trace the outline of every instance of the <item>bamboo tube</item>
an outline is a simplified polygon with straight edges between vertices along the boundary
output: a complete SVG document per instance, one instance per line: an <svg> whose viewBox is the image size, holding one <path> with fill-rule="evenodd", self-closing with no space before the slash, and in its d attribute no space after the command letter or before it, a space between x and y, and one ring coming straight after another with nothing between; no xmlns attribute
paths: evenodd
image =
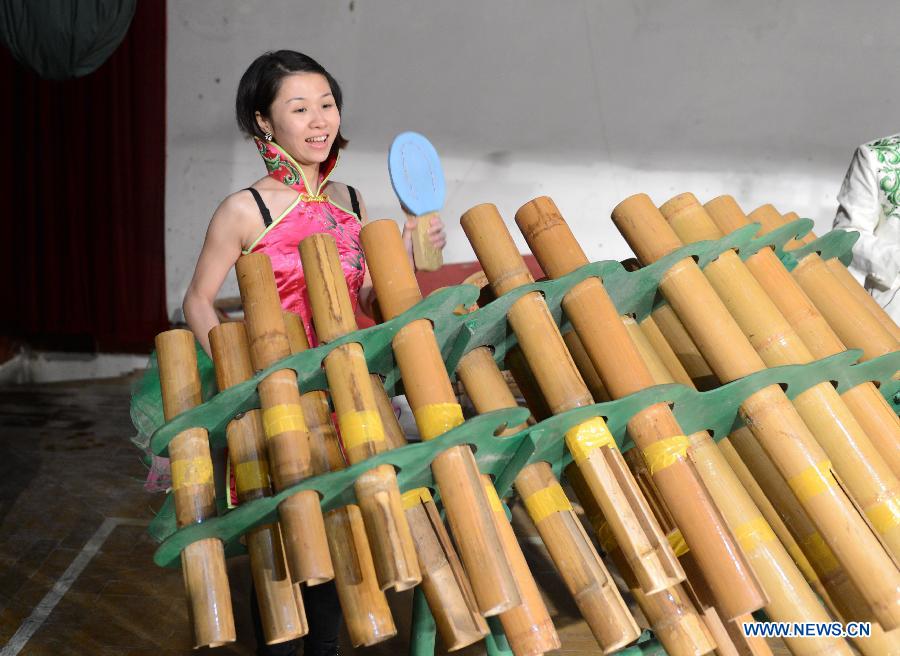
<svg viewBox="0 0 900 656"><path fill-rule="evenodd" d="M870 603L883 626L892 628L900 622L900 574L890 558L834 479L829 469L819 464L827 462L825 455L779 386L771 385L751 395L741 405L741 413L786 480L790 481L804 508L835 555ZM692 259L686 258L671 266L661 282L660 288L717 375L722 381L731 381L764 368L764 364ZM655 261L682 244L647 196L641 193L622 202L613 211L614 222L643 262Z"/></svg>
<svg viewBox="0 0 900 656"><path fill-rule="evenodd" d="M866 308L875 318L896 340L900 343L900 328L891 317L852 275L844 264L837 258L826 259L826 266L845 288L850 292L860 305Z"/></svg>
<svg viewBox="0 0 900 656"><path fill-rule="evenodd" d="M479 613L471 587L438 512L427 488L420 488L404 495L404 505L414 539L423 575L422 587L435 621L437 629L448 651L457 650L479 641L489 633L488 625Z"/></svg>
<svg viewBox="0 0 900 656"><path fill-rule="evenodd" d="M378 411L382 419L382 424L384 428L386 445L388 449L398 448L407 444L407 440L394 412L394 409L384 387L384 382L379 374L370 374L370 378L372 382L372 389Z"/></svg>
<svg viewBox="0 0 900 656"><path fill-rule="evenodd" d="M687 547L652 479L644 457L639 449L634 448L627 451L624 455L634 476L641 484L645 495L653 507L662 526L668 533L668 539L673 546L688 577L681 585L687 596L702 614L706 625L712 634L717 645L716 653L726 655L768 653L760 650L759 640L748 638L735 628L741 619L750 616L742 614L733 620L723 621L710 588L692 553Z"/></svg>
<svg viewBox="0 0 900 656"><path fill-rule="evenodd" d="M245 537L264 636L267 644L275 644L299 638L309 632L301 597L294 597L294 586L287 571L278 523L258 527L248 532ZM238 502L242 504L271 495L266 455L266 447L260 410L250 410L229 422L226 431L229 455L235 474ZM227 322L212 328L209 336L218 390L224 390L250 379L253 374L245 328L242 322Z"/></svg>
<svg viewBox="0 0 900 656"><path fill-rule="evenodd" d="M666 368L677 383L692 387L697 387L683 366L672 348L660 330L653 317L648 315L640 324L641 329L645 337L662 360Z"/></svg>
<svg viewBox="0 0 900 656"><path fill-rule="evenodd" d="M334 565L336 589L351 641L355 647L374 645L395 636L397 632L386 597L379 585L361 513L358 506L353 504L325 513L324 520L329 548ZM301 394L300 401L310 432L311 461L314 475L345 469L345 462L338 435L333 425L326 391L317 390ZM300 317L289 312L283 314L292 355L307 350L310 346Z"/></svg>
<svg viewBox="0 0 900 656"><path fill-rule="evenodd" d="M341 606L351 641L355 647L374 645L395 636L397 632L385 594L379 586L362 516L358 506L352 504L328 512L325 517L328 543L334 560L335 581Z"/></svg>
<svg viewBox="0 0 900 656"><path fill-rule="evenodd" d="M454 651L482 639L490 630L480 613L470 583L427 487L407 491L402 497L406 517L415 543L419 566L422 576L422 588L428 605L434 618L436 627L447 650ZM386 435L390 434L405 444L406 440L383 386L380 376L372 375L372 386Z"/></svg>
<svg viewBox="0 0 900 656"><path fill-rule="evenodd" d="M526 502L526 508L549 552L553 561L597 640L606 651L625 644L637 638L631 631L632 622L622 621L623 614L628 615L624 602L609 585L611 579L584 534L560 508L543 508ZM503 408L516 407L516 403L488 347L479 347L464 355L459 364L457 373L479 414ZM541 648L545 652L559 647L549 646L559 641L542 601L530 589L533 581L522 590L525 601L522 609L517 608L501 615L501 622L507 615L519 642L526 641L523 648L529 652ZM521 470L515 480L516 488L524 499L523 489L541 489L550 469L547 463L531 463ZM499 523L502 512L498 500L494 510ZM504 434L512 434L525 426L509 427ZM506 542L514 538L509 530ZM534 605L534 609L524 609L528 604ZM493 486L487 491L490 497Z"/></svg>
<svg viewBox="0 0 900 656"><path fill-rule="evenodd" d="M589 356L575 330L570 330L563 334L563 339L568 350L593 399L600 403L612 400L596 370L591 363Z"/></svg>
<svg viewBox="0 0 900 656"><path fill-rule="evenodd" d="M801 573L707 432L701 431L689 436L691 446L688 452L701 475L704 484L723 513L760 582L768 600L764 609L771 620L778 622L829 622L830 618ZM784 641L794 655L832 654L852 654L845 642L839 638L824 636L806 638L788 638ZM632 319L624 323L658 384L670 383L674 381L635 323Z"/></svg>
<svg viewBox="0 0 900 656"><path fill-rule="evenodd" d="M223 543L214 537L190 543L180 555L190 613L193 623L195 648L220 646L236 640L231 599L226 570ZM207 431L200 428L192 428L179 433L169 444L177 527L201 522L216 515L214 484ZM193 333L185 330L170 330L157 335L155 343L157 349L164 416L167 421L202 402Z"/></svg>
<svg viewBox="0 0 900 656"><path fill-rule="evenodd" d="M463 445L444 450L431 464L437 485L441 490L445 510L480 610L486 616L498 614L521 603L509 565L505 562L503 549L493 521L493 515L481 481L471 448ZM394 353L422 439L433 439L463 422L463 417L452 388L429 321L416 319L399 330L392 342ZM407 310L422 299L396 224L390 220L373 221L362 228L361 239L383 316L389 320Z"/></svg>
<svg viewBox="0 0 900 656"><path fill-rule="evenodd" d="M900 557L900 483L831 384L825 381L802 392L793 400L793 404L828 456L845 490L863 511L893 556ZM815 360L809 350L734 251L728 249L704 269L704 274L767 366L772 367L788 364L806 364ZM688 193L675 197L659 208L679 238L686 243L721 238L723 234L694 196Z"/></svg>
<svg viewBox="0 0 900 656"><path fill-rule="evenodd" d="M613 581L591 543L548 464L540 462L522 470L516 480L516 486L526 508L554 562L566 560L577 564L559 571L567 587L573 593L575 602L604 653L612 653L637 639L640 631L615 586ZM573 541L572 536L581 536Z"/></svg>
<svg viewBox="0 0 900 656"><path fill-rule="evenodd" d="M844 602L845 592L832 585L830 591L823 585L815 568L806 556L794 537L731 444L728 437L718 443L719 448L773 530L811 586L835 618L846 622L852 615L852 605ZM896 630L886 634L878 623L873 623L872 634L869 638L850 639L852 643L866 656L879 656L883 654L900 654L900 633ZM840 581L858 606L865 606L858 591L849 582L844 572L840 577ZM777 478L773 465L768 462L768 466ZM829 550L829 562L836 563ZM806 524L812 526L806 518Z"/></svg>
<svg viewBox="0 0 900 656"><path fill-rule="evenodd" d="M518 542L495 489L488 475L482 475L482 479L493 509L497 530L500 535L507 558L514 573L523 603L519 606L500 614L499 619L514 656L534 656L558 649L562 646L559 638Z"/></svg>
<svg viewBox="0 0 900 656"><path fill-rule="evenodd" d="M848 270L846 266L837 258L831 258L826 261L826 266L858 302L860 306L866 308L872 316L900 343L900 328L891 317L864 288ZM765 204L751 213L751 222L761 222L764 227L764 233L783 224L791 222L799 218L795 212L789 212L782 216L771 204ZM785 246L785 250L792 250L815 240L816 235L811 231L799 240L792 239Z"/></svg>
<svg viewBox="0 0 900 656"><path fill-rule="evenodd" d="M667 404L658 403L637 413L628 423L628 431L638 447L647 455L653 480L711 587L715 599L728 618L757 610L764 600L756 580L737 548L727 526L683 450L669 446L682 444L687 449L687 440ZM589 278L576 285L564 297L562 305L606 388L615 399L656 384L599 279ZM529 202L516 213L516 220L542 267L553 278L558 278L587 263L587 259L551 200L543 197ZM668 454L662 467L653 462L660 448ZM625 546L616 534L616 541L624 551Z"/></svg>
<svg viewBox="0 0 900 656"><path fill-rule="evenodd" d="M527 405L532 414L532 418L537 422L552 416L552 412L543 397L532 372L519 346L515 345L508 350L505 359L505 365L509 370Z"/></svg>
<svg viewBox="0 0 900 656"><path fill-rule="evenodd" d="M816 308L770 248L764 248L745 261L747 267L800 337L814 358L819 359L845 351L845 347ZM859 424L892 471L895 477L900 476L900 420L871 382L866 382L844 392L841 396ZM705 204L710 216L722 232L728 233L748 224L748 220L732 197L721 196Z"/></svg>
<svg viewBox="0 0 900 656"><path fill-rule="evenodd" d="M844 344L849 348L858 348L864 350L863 361L898 349L898 340L869 310L867 305L863 305L834 275L831 270L817 253L810 253L801 259L791 273ZM750 220L761 224L761 234L766 234L785 223L780 214L770 205L764 205L750 213Z"/></svg>
<svg viewBox="0 0 900 656"><path fill-rule="evenodd" d="M606 523L600 508L594 501L580 471L573 463L565 468L565 475L581 505L603 549L612 559L649 623L651 628L670 656L700 656L715 650L716 644L706 625L679 584L650 595L643 592Z"/></svg>
<svg viewBox="0 0 900 656"><path fill-rule="evenodd" d="M312 473L308 430L302 411L295 373L288 368L269 375L258 387L267 442L270 474L275 492L279 492L298 483ZM240 257L235 266L244 311L253 367L258 371L291 354L270 260L265 254L256 253ZM313 585L331 580L334 574L329 554L319 497L315 491L307 490L293 495L279 505L279 516L289 569L293 580Z"/></svg>
<svg viewBox="0 0 900 656"><path fill-rule="evenodd" d="M381 465L360 475L354 486L370 544L373 548L373 558L381 589L407 590L422 581L412 536L404 514L395 469L389 465ZM361 462L386 449L384 431L372 389L372 384L362 347L357 341L340 345L325 357L324 366L345 451L350 464ZM326 233L315 233L303 240L299 246L316 333L322 343L328 343L358 329L334 238Z"/></svg>
<svg viewBox="0 0 900 656"><path fill-rule="evenodd" d="M661 335L672 348L681 364L697 388L704 391L718 386L719 382L681 322L670 306L665 304L656 308L645 321L648 325L656 327Z"/></svg>
<svg viewBox="0 0 900 656"><path fill-rule="evenodd" d="M611 528L643 589L652 592L667 588L684 578L684 574L625 464L602 418L598 417L582 423L566 433L566 442L596 499L607 514ZM544 397L554 414L594 402L579 374L541 294L533 291L515 301L508 312L508 319ZM534 281L494 205L484 204L471 209L462 216L461 223L492 286L494 293L498 296Z"/></svg>

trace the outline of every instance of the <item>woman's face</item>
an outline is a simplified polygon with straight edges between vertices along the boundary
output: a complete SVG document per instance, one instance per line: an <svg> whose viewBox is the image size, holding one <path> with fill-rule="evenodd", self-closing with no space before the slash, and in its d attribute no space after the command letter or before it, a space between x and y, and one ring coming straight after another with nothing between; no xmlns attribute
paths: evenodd
<svg viewBox="0 0 900 656"><path fill-rule="evenodd" d="M324 76L316 73L294 73L283 78L278 92L270 107L268 118L257 114L257 120L264 131L273 133L273 140L285 150L301 165L311 165L324 162L328 157L340 126L340 116L328 82Z"/></svg>

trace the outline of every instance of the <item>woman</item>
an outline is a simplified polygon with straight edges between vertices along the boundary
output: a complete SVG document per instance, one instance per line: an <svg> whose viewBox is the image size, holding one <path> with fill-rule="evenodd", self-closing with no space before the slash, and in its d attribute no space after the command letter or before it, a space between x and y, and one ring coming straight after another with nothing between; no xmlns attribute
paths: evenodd
<svg viewBox="0 0 900 656"><path fill-rule="evenodd" d="M368 219L362 197L351 187L329 179L341 149L348 143L341 133L342 90L334 79L319 63L297 52L283 50L262 55L251 64L239 83L236 105L237 123L244 134L253 138L269 172L250 187L227 196L213 215L197 265L182 305L187 323L205 350L209 353L208 331L218 323L213 304L227 274L242 253L263 252L271 258L283 307L302 316L311 345L316 345L297 246L309 234L326 231L335 237L354 307L359 303L367 314L372 305L372 287L359 244L359 229ZM435 217L428 233L434 246L442 249L446 240L441 220ZM403 234L410 255L414 225L406 224Z"/></svg>
<svg viewBox="0 0 900 656"><path fill-rule="evenodd" d="M324 231L334 236L353 304L370 313L374 293L359 242L359 229L368 219L362 198L353 188L329 178L347 141L341 133L342 92L336 80L315 60L294 51L283 50L264 54L254 61L240 80L236 103L237 122L242 132L253 139L269 173L246 189L231 194L219 206L211 220L196 268L182 305L188 325L206 352L210 351L208 333L218 323L213 304L226 276L241 254L260 251L271 258L282 307L301 316L311 345L316 345L303 271L300 263L298 245L308 235ZM303 589L310 632L304 640L304 656L324 656L335 654L341 617L335 587L332 583ZM260 654L294 654L295 644L265 646L254 594L251 599ZM442 223L436 217L428 232L435 247L444 248L445 236ZM411 257L413 224L404 227L404 239Z"/></svg>

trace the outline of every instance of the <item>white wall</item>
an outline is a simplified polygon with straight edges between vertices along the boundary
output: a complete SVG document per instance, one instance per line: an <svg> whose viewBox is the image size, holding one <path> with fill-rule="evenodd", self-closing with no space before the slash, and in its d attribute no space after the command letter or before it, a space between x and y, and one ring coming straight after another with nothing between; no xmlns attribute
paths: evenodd
<svg viewBox="0 0 900 656"><path fill-rule="evenodd" d="M234 93L240 76L253 58L267 49L293 48L314 56L339 80L345 91L344 132L352 140L334 177L361 189L372 218L400 217L387 174L386 151L395 133L411 129L426 133L441 153L449 190L443 218L448 225L447 262L470 261L475 258L457 222L461 212L480 202L495 202L526 251L511 219L517 207L538 194L553 196L592 259L621 259L630 253L608 218L613 205L632 193L646 191L659 204L681 191L692 191L703 201L723 193L732 193L747 212L766 201L816 220L818 230L827 230L835 208L834 198L855 145L897 131L900 3L799 0L744 2L713 0L492 1L312 0L169 0L166 215L167 285L170 312L180 306L209 218L221 198L265 173L253 146L239 137L233 118ZM222 295L237 295L235 282L228 281Z"/></svg>

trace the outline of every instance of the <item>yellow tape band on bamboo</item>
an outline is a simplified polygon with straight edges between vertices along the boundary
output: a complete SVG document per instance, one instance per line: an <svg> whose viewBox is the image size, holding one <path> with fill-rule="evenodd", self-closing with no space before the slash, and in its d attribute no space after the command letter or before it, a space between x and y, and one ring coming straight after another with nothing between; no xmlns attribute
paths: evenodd
<svg viewBox="0 0 900 656"><path fill-rule="evenodd" d="M836 482L831 471L831 461L825 460L813 466L809 467L800 473L792 477L787 481L790 487L794 492L801 504L805 503L810 499L823 493L835 486Z"/></svg>
<svg viewBox="0 0 900 656"><path fill-rule="evenodd" d="M668 534L667 537L669 543L676 557L679 557L689 552L689 549L679 528Z"/></svg>
<svg viewBox="0 0 900 656"><path fill-rule="evenodd" d="M422 406L414 411L415 420L423 440L430 440L439 436L464 422L461 406L456 403L437 403Z"/></svg>
<svg viewBox="0 0 900 656"><path fill-rule="evenodd" d="M411 489L401 495L401 500L402 508L406 510L420 503L424 503L432 501L432 496L428 487L421 487L419 488Z"/></svg>
<svg viewBox="0 0 900 656"><path fill-rule="evenodd" d="M264 410L262 416L265 434L267 438L271 438L285 432L294 431L307 431L307 426L302 411L301 406L297 404L280 404Z"/></svg>
<svg viewBox="0 0 900 656"><path fill-rule="evenodd" d="M537 524L553 514L560 512L572 510L572 507L561 486L557 482L532 494L524 499L526 509L533 522Z"/></svg>
<svg viewBox="0 0 900 656"><path fill-rule="evenodd" d="M254 460L237 463L234 467L236 488L239 495L254 490L265 488L269 486L268 468L266 462Z"/></svg>
<svg viewBox="0 0 900 656"><path fill-rule="evenodd" d="M505 514L501 501L495 487L485 479L484 483L484 487L489 504L495 513L500 513Z"/></svg>
<svg viewBox="0 0 900 656"><path fill-rule="evenodd" d="M900 523L900 500L894 497L881 502L874 504L866 509L865 513L872 525L878 533L885 533L892 529Z"/></svg>
<svg viewBox="0 0 900 656"><path fill-rule="evenodd" d="M766 521L761 515L736 527L733 532L742 549L748 554L754 551L759 544L776 540L776 536Z"/></svg>
<svg viewBox="0 0 900 656"><path fill-rule="evenodd" d="M190 459L171 461L172 489L176 491L184 487L204 485L212 484L213 480L212 461L207 457L198 457Z"/></svg>
<svg viewBox="0 0 900 656"><path fill-rule="evenodd" d="M809 560L818 563L820 572L830 573L839 567L839 563L831 550L825 542L820 533L814 532L807 537L803 541L804 552L807 556Z"/></svg>
<svg viewBox="0 0 900 656"><path fill-rule="evenodd" d="M566 444L575 461L579 465L585 461L595 449L605 446L612 448L617 448L615 441L604 420L600 417L596 417L580 424L567 431L565 435Z"/></svg>
<svg viewBox="0 0 900 656"><path fill-rule="evenodd" d="M648 446L643 452L646 461L651 475L671 466L679 460L685 459L690 443L687 437L683 435L678 435L660 440Z"/></svg>
<svg viewBox="0 0 900 656"><path fill-rule="evenodd" d="M386 439L382 422L378 411L349 411L338 417L341 438L346 451L367 443L382 442Z"/></svg>

